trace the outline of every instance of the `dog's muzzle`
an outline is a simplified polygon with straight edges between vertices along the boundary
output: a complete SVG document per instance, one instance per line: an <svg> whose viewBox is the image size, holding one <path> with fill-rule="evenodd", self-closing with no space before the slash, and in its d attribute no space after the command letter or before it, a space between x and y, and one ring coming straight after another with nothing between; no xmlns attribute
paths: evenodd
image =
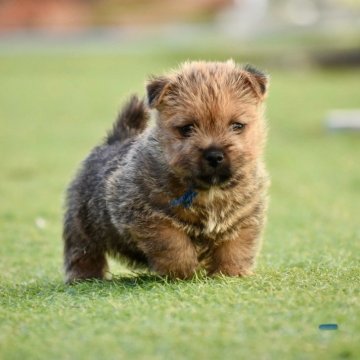
<svg viewBox="0 0 360 360"><path fill-rule="evenodd" d="M231 172L230 165L228 159L226 155L221 149L213 147L204 150L202 157L200 165L200 170L196 180L197 185L202 188L209 188L212 186L219 186L229 181L231 177Z"/></svg>

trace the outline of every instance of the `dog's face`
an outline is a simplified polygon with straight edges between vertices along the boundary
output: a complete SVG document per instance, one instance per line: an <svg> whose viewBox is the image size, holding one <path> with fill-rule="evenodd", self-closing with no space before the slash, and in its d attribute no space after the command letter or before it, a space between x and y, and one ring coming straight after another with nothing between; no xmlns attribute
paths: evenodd
<svg viewBox="0 0 360 360"><path fill-rule="evenodd" d="M224 189L235 185L261 154L266 134L266 128L263 118L263 102L267 88L267 76L249 66L242 68L236 65L231 61L224 63L215 63L199 62L185 63L178 71L163 77L153 78L147 86L149 107L158 109L157 126L159 130L159 139L161 143L169 164L175 174L185 182L198 189L207 189L214 185Z"/></svg>

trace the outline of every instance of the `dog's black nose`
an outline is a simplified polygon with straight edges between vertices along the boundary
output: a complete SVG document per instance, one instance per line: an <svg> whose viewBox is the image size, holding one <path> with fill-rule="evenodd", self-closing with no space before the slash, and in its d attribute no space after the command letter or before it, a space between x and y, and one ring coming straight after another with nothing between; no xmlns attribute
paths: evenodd
<svg viewBox="0 0 360 360"><path fill-rule="evenodd" d="M215 168L223 162L225 158L224 154L221 150L215 149L209 149L205 151L203 156L210 166Z"/></svg>

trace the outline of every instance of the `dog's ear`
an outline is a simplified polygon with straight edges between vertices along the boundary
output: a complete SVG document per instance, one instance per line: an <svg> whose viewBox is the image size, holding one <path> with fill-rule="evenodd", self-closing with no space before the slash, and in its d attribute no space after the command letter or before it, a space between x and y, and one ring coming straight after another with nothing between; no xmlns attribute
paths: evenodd
<svg viewBox="0 0 360 360"><path fill-rule="evenodd" d="M160 104L163 97L170 83L170 80L163 76L159 76L161 77L154 77L150 78L146 86L148 104L150 108L157 108Z"/></svg>
<svg viewBox="0 0 360 360"><path fill-rule="evenodd" d="M243 67L243 69L246 73L248 76L248 81L258 97L262 99L266 97L269 84L269 76L256 68L253 66L249 64L248 64Z"/></svg>

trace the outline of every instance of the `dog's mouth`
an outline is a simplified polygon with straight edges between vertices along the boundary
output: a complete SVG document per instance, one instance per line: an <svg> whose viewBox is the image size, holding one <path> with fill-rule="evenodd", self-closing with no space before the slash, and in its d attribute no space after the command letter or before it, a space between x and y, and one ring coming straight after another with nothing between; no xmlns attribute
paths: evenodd
<svg viewBox="0 0 360 360"><path fill-rule="evenodd" d="M195 179L195 185L194 183L195 188L196 188L200 190L206 190L212 187L219 187L221 188L225 186L230 182L231 178L231 173L229 169L227 169L220 172L215 172L211 174L207 174L205 173L199 174Z"/></svg>

